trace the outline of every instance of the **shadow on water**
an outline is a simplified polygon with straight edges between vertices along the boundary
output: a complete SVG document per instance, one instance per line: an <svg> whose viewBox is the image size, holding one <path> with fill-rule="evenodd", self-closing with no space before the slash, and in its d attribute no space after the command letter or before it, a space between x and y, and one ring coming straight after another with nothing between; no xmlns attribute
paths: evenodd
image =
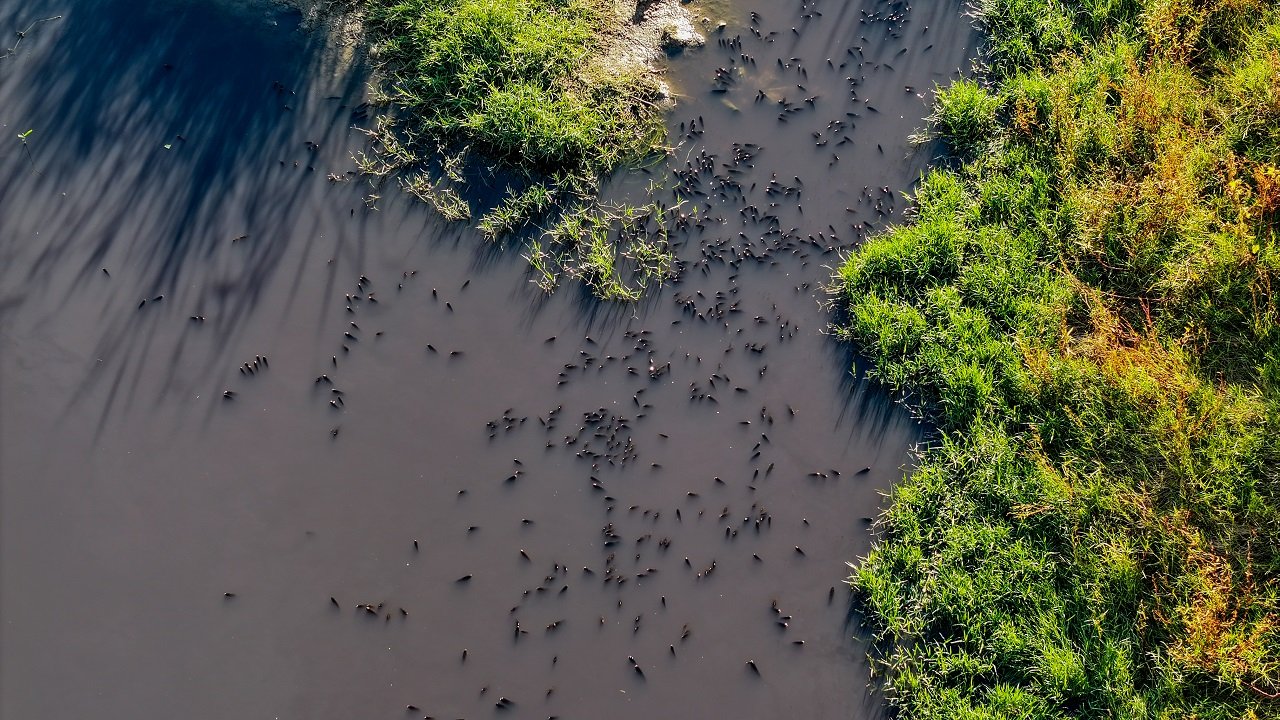
<svg viewBox="0 0 1280 720"><path fill-rule="evenodd" d="M8 3L0 11L0 27L26 26L30 18L62 16L33 30L15 55L0 61L0 101L5 131L30 128L31 159L11 151L2 160L0 206L24 209L6 234L4 285L28 302L49 306L51 317L77 294L71 289L112 279L115 290L105 293L98 322L108 324L96 353L119 361L94 373L93 382L110 382L124 399L135 396L137 356L164 350L151 312L117 313L116 305L170 298L181 287L201 287L204 295L191 305L218 320L203 330L225 341L242 327L269 283L289 281L276 276L287 236L244 237L246 229L307 220L294 217L310 170L309 146L291 146L301 113L308 115L309 141L322 145L347 135L352 107L363 93L363 76L345 71L322 89L313 78L338 70L315 36L298 31L299 15L270 5L183 1L155 4L108 0L89 5L62 2ZM30 242L47 228L57 229L53 236ZM179 353L184 343L180 337L171 350Z"/></svg>
<svg viewBox="0 0 1280 720"><path fill-rule="evenodd" d="M929 158L904 141L926 110L923 89L956 74L973 44L957 3L807 1L763 7L755 25L740 1L705 49L671 59L670 75L681 96L669 123L678 152L653 174L680 188L701 221L672 237L686 269L680 280L631 306L599 302L575 284L548 298L532 285L517 245L491 245L386 186L375 210L364 205L371 186L347 174L365 137L351 128L364 89L358 54L296 30L297 15L255 0L182 0L161 4L0 0L0 31L55 13L0 64L0 129L9 139L26 130L37 173L16 141L0 141L0 717L407 717L407 705L438 717L881 717L884 704L865 689L867 645L839 587L849 561L870 549L869 524L922 430L861 375L852 375L853 351L827 337L822 285L844 252L901 215L901 194ZM729 67L732 86L715 88L716 69Z"/></svg>

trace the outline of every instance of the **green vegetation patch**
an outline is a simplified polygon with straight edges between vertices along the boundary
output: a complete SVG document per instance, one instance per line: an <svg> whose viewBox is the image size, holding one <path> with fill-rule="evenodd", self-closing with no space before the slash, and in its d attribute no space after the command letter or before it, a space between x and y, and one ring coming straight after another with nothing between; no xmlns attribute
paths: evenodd
<svg viewBox="0 0 1280 720"><path fill-rule="evenodd" d="M939 438L898 488L880 522L882 541L849 578L867 621L881 643L881 666L893 702L906 718L1280 718L1280 110L1280 7L1267 0L1118 0L1061 4L1035 0L987 0L979 9L990 40L990 70L984 82L960 81L940 91L932 125L964 162L926 175L916 195L916 219L864 244L835 275L840 333L869 356L875 377L913 401L939 428Z"/></svg>
<svg viewBox="0 0 1280 720"><path fill-rule="evenodd" d="M470 220L475 214L478 227L493 241L540 226L545 232L529 256L553 260L535 268L535 281L548 290L556 285L541 271L548 267L602 266L605 250L613 254L610 270L623 266L628 253L669 253L663 233L654 237L627 235L628 213L596 205L600 180L621 168L636 166L665 149L659 86L649 70L610 61L609 50L625 23L611 0L364 0L365 24L374 41L380 69L383 100L395 108L394 118L383 117L372 132L373 150L359 158L361 170L379 180L396 175L413 195L435 206L447 220ZM466 168L478 165L501 178L498 199L484 207L471 207L480 193L469 191ZM609 299L632 299L654 275L642 272L590 284ZM581 222L582 212L593 216L592 223ZM608 238L602 246L599 236L602 226Z"/></svg>
<svg viewBox="0 0 1280 720"><path fill-rule="evenodd" d="M641 73L611 72L588 62L606 52L606 40L620 25L611 3L603 0L368 0L367 25L379 42L379 55L391 100L411 113L404 116L411 131L466 143L515 168L553 173L567 171L608 172L624 163L637 161L660 146L664 133L659 114L654 111L654 87Z"/></svg>

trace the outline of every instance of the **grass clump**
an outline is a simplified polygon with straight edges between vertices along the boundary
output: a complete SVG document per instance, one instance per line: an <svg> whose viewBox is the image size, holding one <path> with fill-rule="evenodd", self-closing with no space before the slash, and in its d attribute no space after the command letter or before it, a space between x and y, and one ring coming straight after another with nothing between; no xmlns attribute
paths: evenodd
<svg viewBox="0 0 1280 720"><path fill-rule="evenodd" d="M961 155L971 155L991 140L996 129L996 115L1000 99L974 80L959 80L936 94L936 111L929 120L935 124L939 132L946 137L954 150Z"/></svg>
<svg viewBox="0 0 1280 720"><path fill-rule="evenodd" d="M476 211L478 228L492 240L545 225L541 244L528 254L532 259L548 252L576 267L603 263L606 250L617 264L629 250L595 237L595 224L581 222L584 213L610 225L615 212L595 202L600 179L665 150L658 82L644 68L622 67L604 60L624 21L610 0L363 0L366 27L376 42L384 99L397 109L395 122L381 123L372 133L375 146L360 168L380 179L412 168L417 174L402 185L450 219L471 219L473 208L463 198L474 175L485 175L484 190L500 185L497 200ZM447 157L461 151L477 173L445 173L435 158L442 153ZM544 287L555 287L541 272L552 264L535 267L535 279ZM575 230L586 235L569 240Z"/></svg>
<svg viewBox="0 0 1280 720"><path fill-rule="evenodd" d="M675 258L669 244L667 225L673 210L664 210L655 203L640 207L625 205L597 205L578 208L567 213L533 245L528 259L535 272L535 280L544 291L553 291L562 275L582 281L598 297L605 300L638 301L645 287L666 281L676 275Z"/></svg>
<svg viewBox="0 0 1280 720"><path fill-rule="evenodd" d="M611 4L602 0L367 0L367 24L379 42L379 54L391 101L412 112L408 122L421 133L466 143L519 169L553 172L571 170L606 172L653 151L662 138L662 127L652 107L653 86L640 76L591 69L590 60L604 53L606 38L619 25Z"/></svg>
<svg viewBox="0 0 1280 720"><path fill-rule="evenodd" d="M983 84L963 81L940 93L933 127L965 160L956 169L932 171L918 188L914 221L866 243L841 266L835 278L840 334L863 349L881 382L910 397L940 429L914 473L895 488L878 548L854 566L850 582L883 651L881 663L893 703L908 718L1280 718L1280 309L1276 292L1280 277L1280 7L1266 0L1120 0L1066 4L1029 0L986 0L979 13L990 38L990 69Z"/></svg>

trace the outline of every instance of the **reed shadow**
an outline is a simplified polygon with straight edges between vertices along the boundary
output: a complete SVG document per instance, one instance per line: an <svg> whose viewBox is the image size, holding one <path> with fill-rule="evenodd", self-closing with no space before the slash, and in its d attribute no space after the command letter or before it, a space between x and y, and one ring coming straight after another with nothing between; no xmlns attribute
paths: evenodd
<svg viewBox="0 0 1280 720"><path fill-rule="evenodd" d="M122 0L75 4L66 0L0 0L0 28L25 27L35 18L62 16L33 30L16 53L0 61L0 123L30 126L29 153L0 155L0 206L8 208L0 251L9 260L0 271L0 297L30 299L47 321L55 322L65 305L90 297L99 305L94 356L105 360L87 373L70 406L92 388L108 386L103 422L118 401L132 402L144 365L174 367L196 331L222 348L249 318L278 273L287 247L312 236L316 221L296 218L298 202L324 176L308 162L315 149L346 133L366 79L358 72L335 73L322 35L300 31L300 15L273 4L240 0L143 4ZM173 326L187 314L205 316L209 322ZM202 353L208 368L225 361L220 352ZM26 302L6 303L9 314Z"/></svg>

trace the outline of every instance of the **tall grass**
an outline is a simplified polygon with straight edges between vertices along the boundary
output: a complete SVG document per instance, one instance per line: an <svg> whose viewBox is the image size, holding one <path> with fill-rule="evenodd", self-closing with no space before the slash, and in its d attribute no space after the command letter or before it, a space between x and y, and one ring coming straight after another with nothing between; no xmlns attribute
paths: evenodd
<svg viewBox="0 0 1280 720"><path fill-rule="evenodd" d="M916 193L916 220L867 242L835 275L840 334L856 344L875 366L871 373L938 423L939 433L880 519L882 542L854 567L850 582L883 653L880 658L891 699L906 718L1259 718L1280 716L1280 308L1275 290L1280 283L1280 8L1264 0L1102 0L1061 4L1038 0L985 0L978 14L990 38L989 72L981 84L965 81L939 91L933 127L965 159L960 168L929 173Z"/></svg>

